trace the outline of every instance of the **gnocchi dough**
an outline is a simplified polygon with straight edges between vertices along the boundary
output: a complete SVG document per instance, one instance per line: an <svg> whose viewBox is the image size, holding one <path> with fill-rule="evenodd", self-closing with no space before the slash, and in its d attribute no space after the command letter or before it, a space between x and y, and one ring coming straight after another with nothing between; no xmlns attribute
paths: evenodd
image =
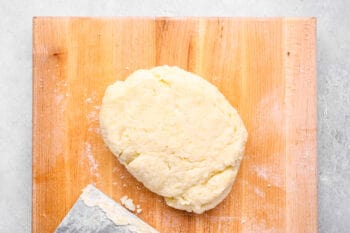
<svg viewBox="0 0 350 233"><path fill-rule="evenodd" d="M133 176L150 190L164 197L167 205L179 209L200 214L215 207L229 194L238 171L247 139L247 131L238 113L229 103L216 87L199 76L176 67L161 66L146 70L138 70L133 73L124 81L118 81L108 87L105 93L100 113L100 124L103 137L111 151Z"/></svg>

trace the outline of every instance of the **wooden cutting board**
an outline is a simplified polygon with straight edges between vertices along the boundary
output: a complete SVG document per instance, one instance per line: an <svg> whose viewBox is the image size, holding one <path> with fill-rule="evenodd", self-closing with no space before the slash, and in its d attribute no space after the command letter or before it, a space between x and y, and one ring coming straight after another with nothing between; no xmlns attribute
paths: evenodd
<svg viewBox="0 0 350 233"><path fill-rule="evenodd" d="M87 184L92 183L117 201L124 195L131 197L144 211L138 216L161 232L214 232L262 232L305 233L317 231L316 111L315 18L294 19L284 18L75 18L40 17L34 18L33 25L33 215L32 229L34 233L52 232L69 210ZM232 191L228 197L216 208L201 215L188 213L167 207L162 198L149 191L133 178L118 162L102 141L99 128L98 115L105 88L116 80L122 80L136 69L147 68L164 64L175 65L200 75L218 87L240 114L246 125L249 135L245 156Z"/></svg>

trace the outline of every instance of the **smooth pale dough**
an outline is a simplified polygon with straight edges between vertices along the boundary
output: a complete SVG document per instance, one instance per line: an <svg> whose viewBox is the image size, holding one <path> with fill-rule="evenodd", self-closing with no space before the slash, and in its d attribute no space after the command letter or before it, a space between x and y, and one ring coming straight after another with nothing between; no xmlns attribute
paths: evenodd
<svg viewBox="0 0 350 233"><path fill-rule="evenodd" d="M237 173L244 151L247 138L247 132L242 121L237 112L229 103L216 87L197 75L188 72L176 67L162 66L146 70L139 70L133 73L124 81L118 81L108 87L105 93L100 113L100 123L103 137L112 152L134 177L145 185L148 189L164 197L167 204L172 207L191 212L200 213L213 208L217 205L227 196L231 189Z"/></svg>

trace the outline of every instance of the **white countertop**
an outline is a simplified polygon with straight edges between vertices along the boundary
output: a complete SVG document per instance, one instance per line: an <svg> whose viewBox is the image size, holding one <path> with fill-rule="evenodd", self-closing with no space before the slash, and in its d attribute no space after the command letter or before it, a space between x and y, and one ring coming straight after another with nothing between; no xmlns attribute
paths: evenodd
<svg viewBox="0 0 350 233"><path fill-rule="evenodd" d="M197 16L315 16L319 19L317 25L318 49L318 124L319 226L319 233L344 232L349 232L350 226L350 76L350 0L303 0L293 1L271 0L260 1L240 0L195 1L182 0L144 1L128 0L60 0L54 1L30 0L0 0L0 120L0 233L31 232L31 147L32 59L32 16Z"/></svg>

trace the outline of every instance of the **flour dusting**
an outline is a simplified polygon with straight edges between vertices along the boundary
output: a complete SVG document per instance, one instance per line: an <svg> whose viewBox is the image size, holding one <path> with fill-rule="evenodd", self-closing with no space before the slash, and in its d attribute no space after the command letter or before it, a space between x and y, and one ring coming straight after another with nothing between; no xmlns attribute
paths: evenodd
<svg viewBox="0 0 350 233"><path fill-rule="evenodd" d="M87 114L87 117L88 121L91 121L89 122L94 121L98 121L98 113L95 111L91 111L91 112Z"/></svg>
<svg viewBox="0 0 350 233"><path fill-rule="evenodd" d="M99 127L95 127L91 126L88 128L88 132L92 132L100 135L101 133L101 129Z"/></svg>
<svg viewBox="0 0 350 233"><path fill-rule="evenodd" d="M283 109L282 102L278 101L282 95L283 89L278 88L264 95L259 102L256 107L256 115L258 116L257 121L253 121L254 126L254 130L258 131L260 134L264 134L272 127L279 131L283 131L285 126L283 123L283 119L284 113Z"/></svg>
<svg viewBox="0 0 350 233"><path fill-rule="evenodd" d="M265 198L265 192L257 187L254 187L254 191L256 195L257 194L259 196L263 198L264 196Z"/></svg>
<svg viewBox="0 0 350 233"><path fill-rule="evenodd" d="M261 221L257 223L254 223L250 224L250 230L248 230L248 232L255 233L275 233L280 232L274 227L268 227L265 220Z"/></svg>
<svg viewBox="0 0 350 233"><path fill-rule="evenodd" d="M282 177L277 174L275 174L273 170L271 168L264 166L253 165L249 168L254 172L255 172L257 176L263 179L268 182L270 186L272 185L277 187L281 187L283 183L282 178Z"/></svg>
<svg viewBox="0 0 350 233"><path fill-rule="evenodd" d="M262 97L257 107L257 110L262 113L260 117L266 118L266 119L276 123L280 123L283 118L283 110L281 105L282 104L277 101L282 94L283 93L283 89L276 89Z"/></svg>
<svg viewBox="0 0 350 233"><path fill-rule="evenodd" d="M88 123L89 123L88 132L92 132L100 135L101 134L101 130L100 130L98 122L99 120L99 115L100 105L94 105L88 107L93 109L93 110L89 112L86 116ZM88 103L92 103L93 101L93 99L89 97L89 98L86 99L87 104Z"/></svg>
<svg viewBox="0 0 350 233"><path fill-rule="evenodd" d="M115 166L112 170L113 173L118 173L118 168L116 167Z"/></svg>
<svg viewBox="0 0 350 233"><path fill-rule="evenodd" d="M240 217L230 216L209 216L209 217L211 221L220 222L226 222L241 221L241 218Z"/></svg>
<svg viewBox="0 0 350 233"><path fill-rule="evenodd" d="M85 149L85 153L88 159L90 167L90 173L97 177L99 177L98 168L98 164L93 155L91 147L91 144L87 142L84 143Z"/></svg>
<svg viewBox="0 0 350 233"><path fill-rule="evenodd" d="M60 94L62 95L57 95L55 99L57 105L61 103L64 98L64 95Z"/></svg>
<svg viewBox="0 0 350 233"><path fill-rule="evenodd" d="M91 97L90 97L85 100L87 104L88 103L92 103L93 101Z"/></svg>

